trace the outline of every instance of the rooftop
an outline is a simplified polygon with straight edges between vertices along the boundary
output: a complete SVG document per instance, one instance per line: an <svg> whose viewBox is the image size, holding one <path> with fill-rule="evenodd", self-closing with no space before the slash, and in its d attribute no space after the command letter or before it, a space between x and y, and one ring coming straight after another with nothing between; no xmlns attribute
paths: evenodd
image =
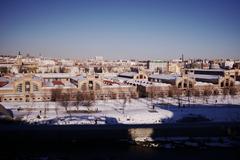
<svg viewBox="0 0 240 160"><path fill-rule="evenodd" d="M56 80L55 80L51 82L54 84L52 85L64 85L64 83L60 81Z"/></svg>
<svg viewBox="0 0 240 160"><path fill-rule="evenodd" d="M119 76L122 77L120 76L132 78L139 73L135 72L124 72L122 73L121 73L117 76Z"/></svg>
<svg viewBox="0 0 240 160"><path fill-rule="evenodd" d="M189 74L189 77L197 79L208 79L215 80L219 79L220 76L216 75L211 75L197 74Z"/></svg>
<svg viewBox="0 0 240 160"><path fill-rule="evenodd" d="M74 80L77 81L81 81L87 78L85 78L85 77L81 75L82 76L75 76L70 78Z"/></svg>
<svg viewBox="0 0 240 160"><path fill-rule="evenodd" d="M75 75L68 73L44 73L40 74L35 74L35 76L45 78L69 78L75 76Z"/></svg>
<svg viewBox="0 0 240 160"><path fill-rule="evenodd" d="M176 80L179 76L180 78L180 75L174 74L152 74L154 75L150 75L149 78L159 79L170 80Z"/></svg>

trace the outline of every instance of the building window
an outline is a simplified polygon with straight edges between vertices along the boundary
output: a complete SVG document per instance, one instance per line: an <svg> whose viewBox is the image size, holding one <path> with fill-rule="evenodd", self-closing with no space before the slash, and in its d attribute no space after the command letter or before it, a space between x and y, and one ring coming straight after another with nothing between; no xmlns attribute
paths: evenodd
<svg viewBox="0 0 240 160"><path fill-rule="evenodd" d="M224 87L224 83L222 81L221 83L221 87Z"/></svg>
<svg viewBox="0 0 240 160"><path fill-rule="evenodd" d="M192 88L193 87L192 82L189 82L189 88Z"/></svg>
<svg viewBox="0 0 240 160"><path fill-rule="evenodd" d="M96 83L96 90L100 90L100 84L98 83Z"/></svg>
<svg viewBox="0 0 240 160"><path fill-rule="evenodd" d="M30 83L31 82L27 81L25 83L25 90L26 92L30 92Z"/></svg>
<svg viewBox="0 0 240 160"><path fill-rule="evenodd" d="M18 84L17 87L17 92L22 92L22 83L20 84Z"/></svg>
<svg viewBox="0 0 240 160"><path fill-rule="evenodd" d="M184 88L187 88L187 83L184 83Z"/></svg>
<svg viewBox="0 0 240 160"><path fill-rule="evenodd" d="M39 91L38 85L37 84L33 84L33 90L34 92Z"/></svg>
<svg viewBox="0 0 240 160"><path fill-rule="evenodd" d="M89 86L89 90L93 90L93 81L89 81L88 88Z"/></svg>
<svg viewBox="0 0 240 160"><path fill-rule="evenodd" d="M81 87L82 92L83 91L86 91L87 89L87 84L85 83L83 83Z"/></svg>
<svg viewBox="0 0 240 160"><path fill-rule="evenodd" d="M179 83L178 86L178 88L181 88L182 87L182 83Z"/></svg>

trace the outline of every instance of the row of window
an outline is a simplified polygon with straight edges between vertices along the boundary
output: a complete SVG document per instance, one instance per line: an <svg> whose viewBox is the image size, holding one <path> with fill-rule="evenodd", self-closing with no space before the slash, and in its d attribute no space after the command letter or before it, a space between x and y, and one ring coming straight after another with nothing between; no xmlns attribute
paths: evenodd
<svg viewBox="0 0 240 160"><path fill-rule="evenodd" d="M9 99L5 98L4 97L4 101L22 101L24 99L22 98L7 98Z"/></svg>
<svg viewBox="0 0 240 160"><path fill-rule="evenodd" d="M183 86L183 88L187 88L189 83L189 88L192 88L193 86L192 82L188 81L190 82L188 83L184 81ZM181 81L178 85L178 88L182 88L182 83Z"/></svg>
<svg viewBox="0 0 240 160"><path fill-rule="evenodd" d="M23 92L23 84L21 83L17 85L17 92ZM39 88L37 84L33 84L33 91L35 92L39 91ZM25 89L25 91L30 91L30 83L28 82L26 82Z"/></svg>
<svg viewBox="0 0 240 160"><path fill-rule="evenodd" d="M147 77L143 75L139 74L141 75L136 76L136 79L146 79Z"/></svg>
<svg viewBox="0 0 240 160"><path fill-rule="evenodd" d="M93 90L93 81L89 81L88 85L87 87L87 83L83 83L81 87L81 90L86 91L88 87L89 90ZM95 84L95 90L100 90L100 84L96 83Z"/></svg>
<svg viewBox="0 0 240 160"><path fill-rule="evenodd" d="M226 86L224 86L224 82L221 82L221 87L228 87L231 86L231 87L235 84L231 81L229 84L229 80L226 80L225 85Z"/></svg>
<svg viewBox="0 0 240 160"><path fill-rule="evenodd" d="M33 97L32 100L50 100L50 97L44 98L46 97L43 98L39 97L37 98Z"/></svg>
<svg viewBox="0 0 240 160"><path fill-rule="evenodd" d="M23 101L23 98L5 98L2 100L7 101ZM50 100L50 97L45 98L37 97L38 98L33 97L32 100Z"/></svg>

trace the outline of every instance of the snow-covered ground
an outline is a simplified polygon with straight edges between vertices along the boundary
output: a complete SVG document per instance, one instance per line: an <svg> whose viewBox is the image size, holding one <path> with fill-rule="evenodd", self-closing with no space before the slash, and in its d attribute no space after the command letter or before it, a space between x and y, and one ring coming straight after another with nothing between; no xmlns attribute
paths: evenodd
<svg viewBox="0 0 240 160"><path fill-rule="evenodd" d="M168 98L161 98L151 101L148 99L132 99L125 104L123 100L118 100L96 101L94 105L89 109L94 113L84 113L88 110L87 107L81 106L78 108L81 112L69 114L60 104L53 102L5 102L1 104L7 108L12 110L16 118L17 117L22 117L22 119L32 123L35 122L39 123L58 124L115 124L119 123L126 124L145 124L168 123L174 123L184 117L191 115L201 115L215 122L218 121L240 121L240 98L239 95L234 97L228 96L224 98L223 96L199 97L190 97L190 106L187 97L182 97L181 103L182 103L184 107L178 107L179 104L177 99L166 97ZM67 111L77 110L78 109L70 104ZM164 105L156 105L153 111L152 106L157 103L164 103Z"/></svg>

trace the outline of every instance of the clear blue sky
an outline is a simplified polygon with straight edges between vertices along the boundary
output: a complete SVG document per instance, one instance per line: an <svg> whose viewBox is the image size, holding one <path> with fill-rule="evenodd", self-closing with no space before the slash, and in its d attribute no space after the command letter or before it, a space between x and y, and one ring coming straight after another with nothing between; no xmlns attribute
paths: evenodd
<svg viewBox="0 0 240 160"><path fill-rule="evenodd" d="M0 0L0 53L16 54L19 50L26 54L37 55L40 53L45 56L56 57L83 58L87 58L95 56L103 56L109 59L127 58L148 59L163 59L178 58L183 52L186 57L215 58L240 58L240 0L132 0L71 0Z"/></svg>

